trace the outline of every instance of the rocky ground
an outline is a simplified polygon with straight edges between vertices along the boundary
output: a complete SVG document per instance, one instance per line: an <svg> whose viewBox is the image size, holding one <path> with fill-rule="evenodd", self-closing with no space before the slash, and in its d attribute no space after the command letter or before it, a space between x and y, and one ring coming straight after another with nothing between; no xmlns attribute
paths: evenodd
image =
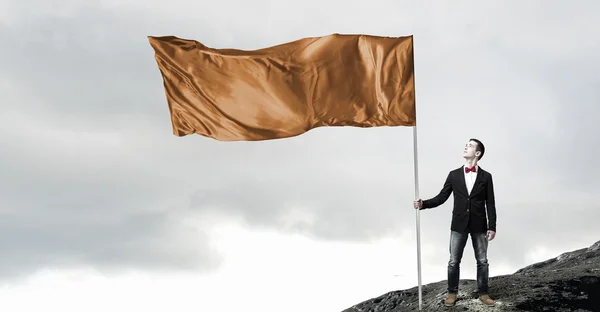
<svg viewBox="0 0 600 312"><path fill-rule="evenodd" d="M422 286L423 311L575 311L600 311L600 240L588 248L565 253L555 258L528 266L510 275L490 277L490 296L496 300L496 307L485 307L478 299L475 280L460 280L458 301L454 307L445 307L442 303L446 295L447 281L442 281ZM358 304L341 312L383 312L418 311L418 287L406 290L394 291Z"/></svg>

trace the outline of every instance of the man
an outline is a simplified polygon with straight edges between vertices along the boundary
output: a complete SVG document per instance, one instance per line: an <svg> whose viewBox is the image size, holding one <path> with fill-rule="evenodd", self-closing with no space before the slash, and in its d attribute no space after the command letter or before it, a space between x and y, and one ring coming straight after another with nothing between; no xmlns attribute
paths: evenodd
<svg viewBox="0 0 600 312"><path fill-rule="evenodd" d="M450 172L439 194L428 200L414 200L414 209L425 209L437 207L445 203L451 193L454 193L454 205L451 224L450 251L450 259L448 263L448 296L444 302L445 306L453 306L457 299L459 280L459 269L464 249L470 233L475 256L477 263L477 283L480 302L492 307L495 303L488 294L488 281L489 275L487 253L488 241L493 240L496 234L496 211L492 175L478 166L478 162L483 157L485 150L483 143L476 139L470 139L464 149L463 156L466 161L465 165Z"/></svg>

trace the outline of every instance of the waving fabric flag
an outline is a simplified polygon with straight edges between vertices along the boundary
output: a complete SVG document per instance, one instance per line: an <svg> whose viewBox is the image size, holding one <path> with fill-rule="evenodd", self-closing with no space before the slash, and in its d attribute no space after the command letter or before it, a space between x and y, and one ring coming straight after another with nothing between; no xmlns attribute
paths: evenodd
<svg viewBox="0 0 600 312"><path fill-rule="evenodd" d="M416 126L413 48L413 37L382 37L363 35L346 35L334 34L328 36L308 38L258 50L214 49L192 40L186 40L171 36L163 37L148 37L163 79L174 135L181 136L196 134L222 141L254 141L286 138L300 135L314 128L328 126L374 127L381 126Z"/></svg>

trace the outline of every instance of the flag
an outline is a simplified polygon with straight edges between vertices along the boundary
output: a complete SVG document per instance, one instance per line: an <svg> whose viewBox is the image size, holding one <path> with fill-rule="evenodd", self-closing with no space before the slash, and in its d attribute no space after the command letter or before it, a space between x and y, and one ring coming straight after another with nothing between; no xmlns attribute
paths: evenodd
<svg viewBox="0 0 600 312"><path fill-rule="evenodd" d="M254 141L287 138L297 136L317 127L350 126L357 127L400 126L416 126L413 48L413 37L386 37L363 35L347 35L333 34L327 36L307 38L257 50L221 49L210 48L197 41L183 39L172 36L156 37L148 36L160 72L162 76L174 134L178 136L196 134L222 141Z"/></svg>

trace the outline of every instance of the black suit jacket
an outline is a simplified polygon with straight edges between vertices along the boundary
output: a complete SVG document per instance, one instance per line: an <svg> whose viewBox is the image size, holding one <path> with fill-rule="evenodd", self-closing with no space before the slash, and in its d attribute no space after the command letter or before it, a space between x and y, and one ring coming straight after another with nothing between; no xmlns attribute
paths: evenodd
<svg viewBox="0 0 600 312"><path fill-rule="evenodd" d="M485 232L488 230L496 231L496 211L493 184L492 175L478 166L475 180L470 196L468 192L464 176L464 167L463 166L450 172L439 194L431 199L423 201L422 209L436 208L446 202L452 192L454 195L454 204L451 227L451 231L476 233Z"/></svg>

